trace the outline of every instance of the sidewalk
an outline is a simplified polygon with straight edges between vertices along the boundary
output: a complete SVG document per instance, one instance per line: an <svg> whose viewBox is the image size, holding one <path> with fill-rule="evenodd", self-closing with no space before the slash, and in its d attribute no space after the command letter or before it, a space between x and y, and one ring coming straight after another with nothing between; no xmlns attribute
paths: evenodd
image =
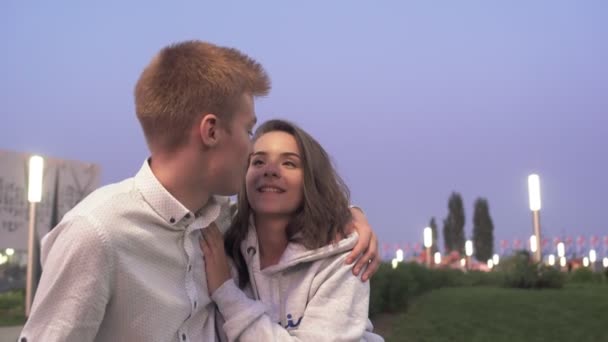
<svg viewBox="0 0 608 342"><path fill-rule="evenodd" d="M18 338L21 331L23 327L21 326L12 326L10 327L0 327L0 342L13 342L17 341Z"/></svg>

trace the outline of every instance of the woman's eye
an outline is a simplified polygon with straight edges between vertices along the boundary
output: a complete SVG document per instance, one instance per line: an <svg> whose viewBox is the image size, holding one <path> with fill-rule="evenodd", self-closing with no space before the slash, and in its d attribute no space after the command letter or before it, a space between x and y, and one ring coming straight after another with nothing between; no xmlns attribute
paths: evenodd
<svg viewBox="0 0 608 342"><path fill-rule="evenodd" d="M284 165L285 165L291 168L295 168L296 166L296 164L290 161L286 161L285 163L284 161Z"/></svg>
<svg viewBox="0 0 608 342"><path fill-rule="evenodd" d="M252 159L251 165L256 166L263 164L263 162L261 160L257 159L253 160Z"/></svg>

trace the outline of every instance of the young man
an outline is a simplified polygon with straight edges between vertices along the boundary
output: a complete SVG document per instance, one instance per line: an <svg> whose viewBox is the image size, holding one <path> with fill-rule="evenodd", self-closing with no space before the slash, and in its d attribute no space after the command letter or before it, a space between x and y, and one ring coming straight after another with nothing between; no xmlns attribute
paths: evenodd
<svg viewBox="0 0 608 342"><path fill-rule="evenodd" d="M19 341L212 341L216 339L215 307L208 295L202 255L198 247L199 232L214 222L225 232L230 221L229 196L237 192L244 177L246 162L251 149L250 134L255 123L254 98L266 95L270 89L270 80L260 64L237 50L197 41L188 41L164 48L144 70L135 88L136 111L151 153L135 177L98 189L65 215L61 223L44 238L41 252L43 272L31 313ZM362 237L360 247L351 254L352 260L367 249L354 269L357 273L369 262L364 279L378 268L377 243L363 215L354 209L355 225Z"/></svg>

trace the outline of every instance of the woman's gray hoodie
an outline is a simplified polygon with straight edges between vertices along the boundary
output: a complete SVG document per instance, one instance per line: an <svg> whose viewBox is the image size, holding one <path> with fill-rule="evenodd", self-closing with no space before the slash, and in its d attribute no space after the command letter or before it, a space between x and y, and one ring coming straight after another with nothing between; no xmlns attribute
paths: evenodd
<svg viewBox="0 0 608 342"><path fill-rule="evenodd" d="M357 235L353 234L337 243L313 250L309 250L299 244L289 243L278 264L260 270L259 247L255 228L251 224L247 237L241 244L241 251L248 266L250 281L243 293L232 279L226 282L214 292L212 296L225 320L223 328L230 341L384 341L381 337L371 332L373 328L368 318L368 311L370 290L369 281L364 282L352 274L352 265L345 265L346 257L357 241Z"/></svg>

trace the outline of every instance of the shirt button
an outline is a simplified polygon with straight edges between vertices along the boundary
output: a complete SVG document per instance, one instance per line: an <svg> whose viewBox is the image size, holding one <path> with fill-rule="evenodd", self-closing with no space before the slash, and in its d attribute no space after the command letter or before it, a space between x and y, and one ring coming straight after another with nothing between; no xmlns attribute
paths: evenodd
<svg viewBox="0 0 608 342"><path fill-rule="evenodd" d="M190 213L187 213L185 216L186 219L190 219L191 215Z"/></svg>
<svg viewBox="0 0 608 342"><path fill-rule="evenodd" d="M20 342L27 342L27 338L23 337L20 339Z"/></svg>
<svg viewBox="0 0 608 342"><path fill-rule="evenodd" d="M171 222L169 223L175 223L175 218L171 217L169 221Z"/></svg>
<svg viewBox="0 0 608 342"><path fill-rule="evenodd" d="M186 339L186 335L184 334L182 334L182 340L185 341Z"/></svg>

